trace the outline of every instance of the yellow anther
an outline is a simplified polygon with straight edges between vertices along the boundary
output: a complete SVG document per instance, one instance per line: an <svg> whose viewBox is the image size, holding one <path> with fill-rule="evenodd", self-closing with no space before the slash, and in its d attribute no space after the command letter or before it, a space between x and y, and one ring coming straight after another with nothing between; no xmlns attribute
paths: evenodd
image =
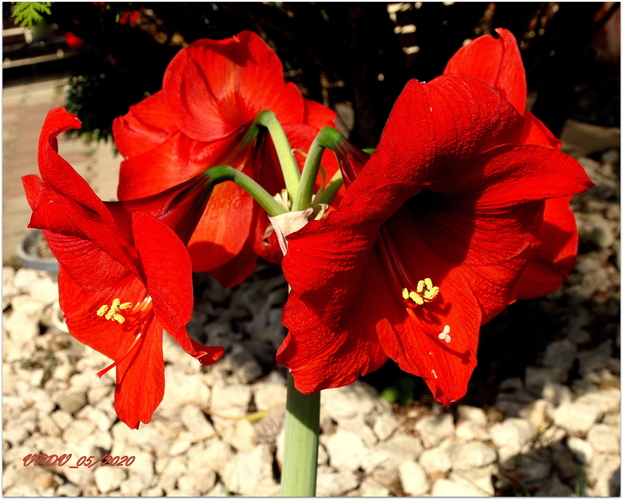
<svg viewBox="0 0 623 500"><path fill-rule="evenodd" d="M424 304L424 299L419 295L415 292L410 292L409 296L416 304L420 305Z"/></svg>
<svg viewBox="0 0 623 500"><path fill-rule="evenodd" d="M410 291L406 288L403 288L402 293L403 300L407 300L411 299L415 305L422 305L426 302L432 301L438 294L440 290L438 286L433 286L432 280L428 277L423 280L419 280L416 287L416 291Z"/></svg>
<svg viewBox="0 0 623 500"><path fill-rule="evenodd" d="M106 305L102 305L98 310L96 314L101 317L102 315L107 320L111 320L116 321L121 324L125 323L125 318L117 311L122 310L132 307L132 303L130 302L121 303L120 298L115 298L112 302L111 306Z"/></svg>
<svg viewBox="0 0 623 500"><path fill-rule="evenodd" d="M409 298L409 292L407 288L403 288L402 293L403 298L406 300L410 299ZM99 314L100 316L99 312L98 310L98 316ZM107 306L102 306L105 307Z"/></svg>

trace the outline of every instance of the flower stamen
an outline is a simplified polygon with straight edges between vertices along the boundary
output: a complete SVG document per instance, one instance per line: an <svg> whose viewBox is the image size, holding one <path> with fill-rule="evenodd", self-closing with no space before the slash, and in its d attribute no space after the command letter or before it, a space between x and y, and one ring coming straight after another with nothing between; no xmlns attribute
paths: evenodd
<svg viewBox="0 0 623 500"><path fill-rule="evenodd" d="M427 302L431 302L438 294L440 290L438 286L433 286L432 280L428 277L423 280L419 280L415 291L411 291L407 288L402 288L402 296L405 301L412 301L407 303L407 305L412 308L423 304Z"/></svg>
<svg viewBox="0 0 623 500"><path fill-rule="evenodd" d="M449 334L450 330L450 326L449 325L445 325L442 332L438 334L438 338L441 340L445 340L446 344L451 342L451 338Z"/></svg>
<svg viewBox="0 0 623 500"><path fill-rule="evenodd" d="M133 304L130 302L121 303L120 298L114 298L110 307L110 310L108 305L103 305L96 311L97 316L103 317L107 320L111 320L116 321L122 325L125 321L125 317L118 313L118 311L130 308Z"/></svg>

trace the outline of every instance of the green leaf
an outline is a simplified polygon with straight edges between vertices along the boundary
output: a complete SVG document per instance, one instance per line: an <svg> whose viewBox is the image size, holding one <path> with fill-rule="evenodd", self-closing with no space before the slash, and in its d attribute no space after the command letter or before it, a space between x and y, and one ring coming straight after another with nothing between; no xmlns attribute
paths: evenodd
<svg viewBox="0 0 623 500"><path fill-rule="evenodd" d="M36 24L38 24L43 21L43 13L48 15L52 12L50 10L51 2L13 2L14 8L12 14L11 14L14 19L16 24L22 27L32 28Z"/></svg>

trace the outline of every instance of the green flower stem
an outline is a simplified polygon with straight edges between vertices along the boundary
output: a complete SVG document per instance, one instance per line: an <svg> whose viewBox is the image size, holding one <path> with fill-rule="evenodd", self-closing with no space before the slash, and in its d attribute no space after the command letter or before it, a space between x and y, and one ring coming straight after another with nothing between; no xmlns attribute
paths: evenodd
<svg viewBox="0 0 623 500"><path fill-rule="evenodd" d="M283 128L278 120L276 115L271 110L263 110L257 116L254 123L265 127L268 129L274 144L282 170L287 191L291 200L295 197L298 189L300 174L299 168L296 160L292 152L291 146Z"/></svg>
<svg viewBox="0 0 623 500"><path fill-rule="evenodd" d="M288 372L287 385L287 396L285 426L285 442L282 474L281 479L281 497L313 497L316 493L318 444L320 409L320 392L309 395L302 394L294 386L293 376Z"/></svg>
<svg viewBox="0 0 623 500"><path fill-rule="evenodd" d="M243 189L253 197L268 214L270 216L276 216L287 212L287 210L276 201L262 186L245 174L230 166L226 165L220 165L208 169L205 173L213 184L216 184L227 181L232 181Z"/></svg>
<svg viewBox="0 0 623 500"><path fill-rule="evenodd" d="M341 170L338 170L335 174L322 193L319 199L319 203L330 205L339 190L343 184L343 179Z"/></svg>
<svg viewBox="0 0 623 500"><path fill-rule="evenodd" d="M325 127L321 129L310 147L305 163L297 192L292 205L292 211L301 211L311 206L313 191L320 166L321 159L324 152L325 148L335 150L339 141L344 136L338 131L330 127Z"/></svg>

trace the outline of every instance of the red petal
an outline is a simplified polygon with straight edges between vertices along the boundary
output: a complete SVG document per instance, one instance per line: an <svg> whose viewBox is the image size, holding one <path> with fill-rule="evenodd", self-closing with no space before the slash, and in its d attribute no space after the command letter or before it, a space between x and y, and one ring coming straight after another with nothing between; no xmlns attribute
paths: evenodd
<svg viewBox="0 0 623 500"><path fill-rule="evenodd" d="M35 203L29 226L43 229L50 248L55 256L77 283L87 290L100 290L116 282L128 273L139 274L129 254L131 250L122 239L121 230L114 222L112 227L107 223L103 222L99 216L58 192L41 181L35 182L32 177L25 180L25 187L30 193L29 197L31 202ZM104 205L103 212L106 219L113 219ZM38 189L35 201L33 189Z"/></svg>
<svg viewBox="0 0 623 500"><path fill-rule="evenodd" d="M426 85L414 80L409 82L396 102L385 127L378 147L358 177L358 181L346 190L344 202L354 197L366 197L381 211L393 210L381 200L386 200L395 210L409 197L417 194L424 181L450 178L466 168L473 157L499 144L516 143L522 131L523 120L513 107L489 86L472 78L456 75L446 75L435 79ZM477 177L478 173L468 168L465 174ZM380 194L386 188L391 190L391 194ZM371 194L370 189L377 191Z"/></svg>
<svg viewBox="0 0 623 500"><path fill-rule="evenodd" d="M63 108L53 108L47 115L43 125L38 144L38 157L39 169L43 180L64 195L90 210L99 214L105 220L111 223L112 219L108 216L102 202L87 183L58 153L57 136L70 129L80 128L81 123L75 115L70 114Z"/></svg>
<svg viewBox="0 0 623 500"><path fill-rule="evenodd" d="M549 147L557 150L561 150L562 142L553 135L545 125L530 112L526 110L524 113L524 128L520 142L522 144L528 144L539 145Z"/></svg>
<svg viewBox="0 0 623 500"><path fill-rule="evenodd" d="M271 48L255 33L244 31L236 37L223 40L199 40L179 52L171 62L165 74L163 86L169 108L179 128L192 138L201 141L212 141L224 138L235 132L240 127L252 121L261 110L270 109L277 115L282 123L299 122L303 119L304 106L301 94L294 84L286 84L283 78L283 70L280 60Z"/></svg>
<svg viewBox="0 0 623 500"><path fill-rule="evenodd" d="M113 122L113 134L116 147L124 157L133 157L149 150L166 141L169 136L177 130L173 118L168 111L163 92L159 91L135 105L131 106L129 111L126 115L116 118Z"/></svg>
<svg viewBox="0 0 623 500"><path fill-rule="evenodd" d="M304 100L305 108L304 123L308 124L318 129L320 129L326 126L335 127L335 120L337 116L335 112L321 104L314 101Z"/></svg>
<svg viewBox="0 0 623 500"><path fill-rule="evenodd" d="M153 309L165 328L179 342L189 342L184 327L191 317L193 304L191 263L185 246L173 231L157 219L143 212L132 212L132 226L136 248L142 265L147 293L153 300Z"/></svg>
<svg viewBox="0 0 623 500"><path fill-rule="evenodd" d="M564 196L583 192L594 185L587 176L581 165L570 157L553 149L535 145L503 145L489 150L475 158L462 169L455 169L452 175L431 183L427 188L435 192L463 196L465 201L472 200L480 209L502 207L528 201Z"/></svg>
<svg viewBox="0 0 623 500"><path fill-rule="evenodd" d="M327 315L318 316L318 309L308 307L310 301L301 301L296 294L290 294L284 310L284 324L290 331L277 353L277 362L289 368L294 378L296 388L301 392L308 394L324 389L347 385L355 381L359 375L364 375L379 368L388 359L379 344L375 328L381 310L369 301L373 296L366 284L373 288L374 280L370 279L362 284L364 289L360 289L356 296L350 297L353 305L352 313L346 317L339 315L340 322L339 326L334 323L335 311L327 311Z"/></svg>
<svg viewBox="0 0 623 500"><path fill-rule="evenodd" d="M120 200L129 200L153 195L169 189L186 181L205 171L209 167L228 163L227 158L229 151L237 148L237 143L230 141L222 141L211 144L196 142L179 132L175 132L166 141L145 152L127 159L121 163L120 176L117 195Z"/></svg>
<svg viewBox="0 0 623 500"><path fill-rule="evenodd" d="M114 298L118 298L122 303L129 302L136 304L142 301L146 296L146 290L143 284L132 276L128 276L118 281L115 285L99 291L86 291L73 281L61 263L59 267L59 290L60 306L66 320L70 333L82 343L113 359L117 359L123 351L120 349L123 338L130 336L133 340L135 336L130 333L118 322L104 319L96 314L102 305L110 306Z"/></svg>
<svg viewBox="0 0 623 500"><path fill-rule="evenodd" d="M443 74L455 73L474 77L492 86L506 99L511 102L520 113L524 112L526 101L527 92L525 72L517 43L511 32L505 29L495 29L500 38L494 38L490 35L481 36L458 50L448 63Z"/></svg>
<svg viewBox="0 0 623 500"><path fill-rule="evenodd" d="M517 285L516 293L517 299L524 299L540 297L548 294L556 290L562 285L573 268L576 260L578 243L578 237L575 218L570 208L569 204L571 196L546 200L543 224L541 228L541 239L542 243L536 256L530 260Z"/></svg>
<svg viewBox="0 0 623 500"><path fill-rule="evenodd" d="M240 252L251 233L254 200L238 186L230 182L226 182L215 187L203 216L191 238L188 249L192 259L195 272L210 272L214 269L228 262Z"/></svg>
<svg viewBox="0 0 623 500"><path fill-rule="evenodd" d="M120 361L116 368L115 402L114 407L120 419L132 429L138 429L140 422L147 424L151 421L154 412L162 400L164 393L165 382L164 377L164 364L162 344L163 327L155 317L150 323L148 328L143 334L138 344L132 347L131 355ZM121 344L120 349L128 349L134 338L127 336Z"/></svg>

